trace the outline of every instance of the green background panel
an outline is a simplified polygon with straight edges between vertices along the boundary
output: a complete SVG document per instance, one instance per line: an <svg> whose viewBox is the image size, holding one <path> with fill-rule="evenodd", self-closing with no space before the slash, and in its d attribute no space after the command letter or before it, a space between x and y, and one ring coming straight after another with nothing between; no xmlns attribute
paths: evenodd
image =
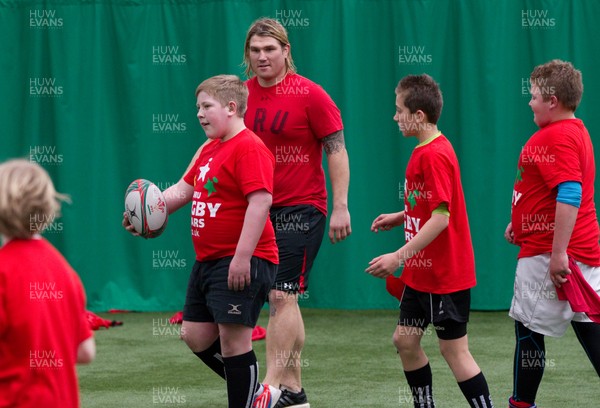
<svg viewBox="0 0 600 408"><path fill-rule="evenodd" d="M181 309L194 256L189 233L189 206L171 216L166 232L154 241L131 237L120 227L125 189L135 178L148 178L163 190L178 181L204 136L195 116L194 88L205 78L222 73L244 74L241 64L246 29L258 16L278 17L288 30L299 73L324 86L341 109L351 166L350 205L353 233L347 241L332 246L325 238L311 277L311 286L300 302L304 307L356 309L394 308L398 303L385 292L384 283L363 273L369 259L403 245L402 231L373 234L368 229L377 214L402 210L401 191L406 163L416 141L403 138L394 122L394 89L399 79L408 74L430 73L441 85L445 103L439 126L453 143L460 162L477 266L478 285L473 291L472 308L483 310L506 309L510 303L517 248L504 243L503 233L510 216L511 195L519 150L535 129L528 103L527 79L534 66L554 58L570 60L583 72L585 93L577 115L584 120L595 142L600 131L594 92L600 89L598 75L600 30L594 20L600 13L600 2L590 0L554 1L423 0L161 1L0 1L0 122L3 128L0 140L0 160L24 156L41 163L51 174L59 191L71 194L72 203L63 207L63 216L45 233L80 274L85 285L90 309L98 311L114 308L150 311Z"/></svg>

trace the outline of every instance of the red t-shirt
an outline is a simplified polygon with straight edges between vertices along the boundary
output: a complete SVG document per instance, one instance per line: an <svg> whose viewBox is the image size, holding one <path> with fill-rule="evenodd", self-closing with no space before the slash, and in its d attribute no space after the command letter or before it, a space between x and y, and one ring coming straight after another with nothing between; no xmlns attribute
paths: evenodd
<svg viewBox="0 0 600 408"><path fill-rule="evenodd" d="M214 140L204 147L194 165L183 180L194 187L191 211L191 232L197 260L202 261L212 260L234 255L242 229L248 205L246 196L255 191L263 189L272 194L273 186L274 158L261 140L246 128L228 141ZM263 231L253 255L267 260L273 263L278 263L278 255L273 226L268 217Z"/></svg>
<svg viewBox="0 0 600 408"><path fill-rule="evenodd" d="M306 204L313 205L325 215L327 211L327 194L324 173L322 165L322 138L343 129L340 111L324 89L308 79L296 74L289 74L279 83L270 87L262 87L255 76L246 82L249 90L248 108L245 117L246 126L260 137L275 157L275 167L273 207Z"/></svg>
<svg viewBox="0 0 600 408"><path fill-rule="evenodd" d="M570 181L582 183L582 198L576 221L568 247L567 253L578 261L591 266L600 266L599 230L594 201L595 166L593 148L589 133L580 119L571 119L554 122L537 131L528 141L523 148L519 158L517 175L514 186L512 202L512 224L516 244L521 247L518 257L529 257L545 253L551 253L554 234L557 188L560 183Z"/></svg>
<svg viewBox="0 0 600 408"><path fill-rule="evenodd" d="M59 252L46 239L34 239L24 240L14 239L0 249L0 407L36 408L40 407L57 408L71 408L80 406L76 367L78 344L92 336L85 312L85 293L79 277Z"/></svg>
<svg viewBox="0 0 600 408"><path fill-rule="evenodd" d="M432 242L405 262L401 278L410 287L419 291L440 294L450 293L474 287L476 283L473 251L458 161L452 146L446 137L441 135L426 144L415 148L408 162L404 187L405 215L405 238L408 243L431 217L432 211L439 207L442 203L446 204L450 213L449 224Z"/></svg>

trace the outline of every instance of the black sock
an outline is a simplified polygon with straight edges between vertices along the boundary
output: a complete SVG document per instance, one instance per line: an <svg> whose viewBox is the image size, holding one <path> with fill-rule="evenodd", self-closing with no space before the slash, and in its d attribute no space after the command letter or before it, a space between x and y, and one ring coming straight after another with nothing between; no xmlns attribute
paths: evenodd
<svg viewBox="0 0 600 408"><path fill-rule="evenodd" d="M580 343L583 347L586 353L597 373L600 377L600 324L589 322L571 322L573 328Z"/></svg>
<svg viewBox="0 0 600 408"><path fill-rule="evenodd" d="M255 393L259 385L258 380L258 363L254 351L252 350L244 354L236 356L223 358L226 374L229 408L250 408L253 403Z"/></svg>
<svg viewBox="0 0 600 408"><path fill-rule="evenodd" d="M543 376L545 363L545 348L544 335L532 331L519 322L515 321L516 344L513 369L513 399L516 401L522 401L534 405L537 392Z"/></svg>
<svg viewBox="0 0 600 408"><path fill-rule="evenodd" d="M220 338L217 338L215 342L207 349L201 352L195 352L194 354L200 358L204 363L216 373L224 379L225 379L225 369L221 352Z"/></svg>
<svg viewBox="0 0 600 408"><path fill-rule="evenodd" d="M404 371L405 376L412 393L414 405L415 408L434 408L435 404L433 399L432 388L432 374L430 366L428 362L425 366L419 369L411 371Z"/></svg>
<svg viewBox="0 0 600 408"><path fill-rule="evenodd" d="M491 399L487 382L482 372L481 372L470 379L458 383L459 386L463 394L472 408L493 408L493 403Z"/></svg>

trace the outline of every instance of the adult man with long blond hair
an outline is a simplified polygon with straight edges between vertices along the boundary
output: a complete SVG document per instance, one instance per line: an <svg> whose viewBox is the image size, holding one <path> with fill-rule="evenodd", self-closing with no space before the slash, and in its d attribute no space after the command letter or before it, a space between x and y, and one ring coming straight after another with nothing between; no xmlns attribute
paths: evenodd
<svg viewBox="0 0 600 408"><path fill-rule="evenodd" d="M321 154L325 150L333 196L333 210L330 217L329 237L332 244L346 239L351 232L350 217L348 206L349 162L345 145L340 111L327 93L319 85L297 74L286 29L276 19L262 18L253 23L247 32L244 55L249 92L248 109L245 116L245 125L261 138L276 157L273 203L270 216L275 229L280 256L280 263L275 283L269 295L270 310L267 331L267 371L264 384L282 388L282 393L276 407L308 408L309 404L301 383L301 355L305 338L304 325L297 297L307 291L309 272L316 257L324 234L327 211L327 194ZM265 395L258 396L257 407L270 406L263 401L269 400L269 387L265 387Z"/></svg>

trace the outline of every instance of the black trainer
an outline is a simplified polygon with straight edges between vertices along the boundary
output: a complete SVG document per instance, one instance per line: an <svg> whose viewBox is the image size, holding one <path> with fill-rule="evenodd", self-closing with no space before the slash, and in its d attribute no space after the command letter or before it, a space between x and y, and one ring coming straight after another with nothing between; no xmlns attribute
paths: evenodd
<svg viewBox="0 0 600 408"><path fill-rule="evenodd" d="M280 397L274 408L310 408L310 404L308 403L306 395L303 388L298 393L294 393L284 388Z"/></svg>

